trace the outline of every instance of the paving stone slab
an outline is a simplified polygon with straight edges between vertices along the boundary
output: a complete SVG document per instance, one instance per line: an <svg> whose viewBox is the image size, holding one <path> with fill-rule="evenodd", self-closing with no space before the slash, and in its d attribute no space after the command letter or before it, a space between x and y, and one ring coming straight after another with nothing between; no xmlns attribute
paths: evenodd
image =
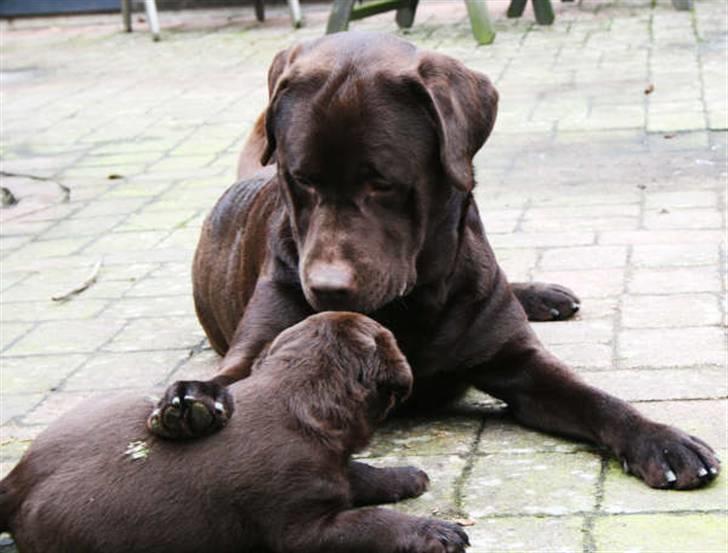
<svg viewBox="0 0 728 553"><path fill-rule="evenodd" d="M723 475L706 487L695 491L656 490L648 487L636 477L623 473L620 463L615 460L610 460L604 482L603 500L601 507L605 513L623 513L689 511L705 512L710 511L728 511L728 479ZM725 450L718 452L719 458L725 459Z"/></svg>
<svg viewBox="0 0 728 553"><path fill-rule="evenodd" d="M371 444L360 454L364 457L374 457L398 455L416 455L420 456L431 455L456 454L465 456L470 453L482 423L479 417L451 416L442 415L436 418L393 418L379 428Z"/></svg>
<svg viewBox="0 0 728 553"><path fill-rule="evenodd" d="M466 465L465 459L456 455L415 456L405 455L396 455L383 457L362 459L363 462L380 467L403 466L414 466L426 472L430 479L430 487L428 491L418 498L400 502L389 507L411 514L421 516L434 516L455 521L461 517L458 493L458 488L462 473Z"/></svg>
<svg viewBox="0 0 728 553"><path fill-rule="evenodd" d="M503 552L522 553L527 552L582 553L584 539L582 529L584 522L581 517L535 517L519 516L514 517L480 518L474 520L475 524L466 528L471 544L468 553L482 553Z"/></svg>
<svg viewBox="0 0 728 553"><path fill-rule="evenodd" d="M646 329L631 329L620 331L617 340L617 360L620 367L669 367L711 365L725 366L726 354L725 332L722 328L714 326L699 327Z"/></svg>
<svg viewBox="0 0 728 553"><path fill-rule="evenodd" d="M477 458L467 479L463 497L463 509L471 519L495 514L548 515L563 515L591 511L595 505L595 492L601 465L600 456L585 452L565 453L532 453L525 455L496 454Z"/></svg>
<svg viewBox="0 0 728 553"><path fill-rule="evenodd" d="M110 340L124 325L124 321L105 321L103 324L94 320L78 320L74 321L53 321L40 323L31 331L3 353L11 355L54 354L69 353L92 352Z"/></svg>
<svg viewBox="0 0 728 553"><path fill-rule="evenodd" d="M724 514L700 513L698 514L650 514L626 516L610 516L597 519L594 524L596 551L607 553L617 552L652 553L656 551L663 553L684 553L690 551L705 553L721 553L725 551L728 524Z"/></svg>
<svg viewBox="0 0 728 553"><path fill-rule="evenodd" d="M627 295L622 297L622 326L629 328L643 328L689 326L710 326L720 324L722 312L719 294L673 294L656 296L644 295Z"/></svg>

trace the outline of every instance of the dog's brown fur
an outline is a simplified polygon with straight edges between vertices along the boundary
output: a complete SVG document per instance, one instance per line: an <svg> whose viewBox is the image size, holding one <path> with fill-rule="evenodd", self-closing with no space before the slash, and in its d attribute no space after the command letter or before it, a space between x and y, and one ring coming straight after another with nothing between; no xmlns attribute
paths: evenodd
<svg viewBox="0 0 728 553"><path fill-rule="evenodd" d="M0 485L0 523L11 530L22 553L116 553L187 552L242 553L259 550L295 553L397 552L402 551L463 552L468 538L457 526L439 520L410 517L384 508L355 508L417 496L427 488L427 475L413 467L377 468L349 460L352 453L366 446L373 430L392 406L411 392L412 374L391 333L363 315L339 312L318 314L281 333L258 363L251 377L231 388L238 415L225 431L198 442L176 443L148 437L144 425L149 403L138 396L123 396L85 405L61 418L36 440L19 464ZM148 457L135 460L124 450L137 440L146 440Z"/></svg>
<svg viewBox="0 0 728 553"><path fill-rule="evenodd" d="M446 56L420 51L395 37L352 33L321 38L277 54L269 73L270 103L241 156L241 171L261 170L230 188L221 198L204 225L194 264L194 295L198 315L214 348L224 356L219 374L209 382L179 382L170 387L149 422L154 433L173 438L193 437L220 429L232 412L224 386L247 376L255 357L278 332L322 308L364 311L392 330L414 370L415 384L410 404L429 407L448 401L473 385L507 402L515 417L525 425L594 442L611 450L627 467L653 487L694 488L709 482L718 472L719 463L707 444L676 429L649 421L626 403L586 384L544 349L530 327L521 302L532 311L540 309L539 290L509 285L488 243L471 192L474 185L472 158L489 136L495 120L498 95L488 79ZM209 411L210 423L165 425L161 413L190 393ZM255 163L256 156L273 165L263 168ZM216 414L212 406L216 400L225 407Z"/></svg>

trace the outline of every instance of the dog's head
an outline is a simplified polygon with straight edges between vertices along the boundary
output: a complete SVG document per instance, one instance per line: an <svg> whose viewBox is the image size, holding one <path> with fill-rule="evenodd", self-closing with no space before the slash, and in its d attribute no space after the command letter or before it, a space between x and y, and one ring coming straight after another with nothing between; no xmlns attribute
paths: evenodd
<svg viewBox="0 0 728 553"><path fill-rule="evenodd" d="M346 449L355 450L365 445L377 423L381 422L394 406L408 397L412 389L413 379L410 367L390 331L366 316L348 312L324 312L312 316L282 332L271 344L255 371L270 371L270 377L286 389L285 394L290 410L298 424L332 444L342 444Z"/></svg>
<svg viewBox="0 0 728 553"><path fill-rule="evenodd" d="M422 269L420 255L432 234L456 233L459 220L445 220L450 207L458 208L474 185L472 159L492 131L497 109L497 93L486 77L441 54L420 52L408 43L389 35L341 33L287 49L276 56L269 72L270 101L266 114L267 146L262 163L277 162L278 181L285 200L299 256L299 273L306 299L317 310L331 309L370 312L411 291Z"/></svg>

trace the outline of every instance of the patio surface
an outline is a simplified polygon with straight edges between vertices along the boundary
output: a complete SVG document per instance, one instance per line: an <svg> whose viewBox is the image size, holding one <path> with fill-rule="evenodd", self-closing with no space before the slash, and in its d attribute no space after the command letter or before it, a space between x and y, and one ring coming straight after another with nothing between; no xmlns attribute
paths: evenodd
<svg viewBox="0 0 728 553"><path fill-rule="evenodd" d="M571 286L583 299L582 311L574 321L534 325L545 342L588 381L633 402L641 411L703 437L726 459L726 450L725 219L727 169L726 2L697 0L695 13L674 11L669 0L554 2L558 17L551 28L535 26L530 12L518 21L505 19L506 0L489 3L499 36L491 47L474 46L463 2L424 1L408 39L453 56L491 76L501 94L500 114L493 136L476 158L479 180L476 192L490 240L511 279L547 280ZM285 7L269 7L267 23L256 24L251 8L162 13L163 41L154 44L140 22L134 34L121 33L120 15L21 20L1 23L2 182L21 202L2 211L1 454L3 476L46 424L94 393L137 388L141 394L175 380L212 374L216 361L193 314L189 269L202 218L234 178L235 158L254 119L266 104L266 71L275 52L297 40L322 35L329 7L305 4L306 27L293 32ZM473 393L461 405L430 417L387 424L364 455L377 464L413 463L430 472L432 491L400 508L467 522L473 551L724 552L728 543L726 476L704 490L688 492L655 491L623 473L615 462L591 447L520 429L486 396ZM101 259L97 283L65 303L50 300L82 283ZM392 13L354 23L351 28L396 32Z"/></svg>

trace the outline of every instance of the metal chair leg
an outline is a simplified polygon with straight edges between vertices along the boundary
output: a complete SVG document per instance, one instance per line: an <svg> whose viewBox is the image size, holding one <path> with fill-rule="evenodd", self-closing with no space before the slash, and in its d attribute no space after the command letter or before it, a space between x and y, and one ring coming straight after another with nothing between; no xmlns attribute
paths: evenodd
<svg viewBox="0 0 728 553"><path fill-rule="evenodd" d="M257 21L262 22L265 20L265 13L264 0L255 0L254 3L255 14Z"/></svg>
<svg viewBox="0 0 728 553"><path fill-rule="evenodd" d="M494 41L496 33L491 22L485 0L466 0L466 5L470 20L473 34L478 44L485 45L490 44Z"/></svg>
<svg viewBox="0 0 728 553"><path fill-rule="evenodd" d="M347 30L355 0L335 0L327 24L326 34L330 34Z"/></svg>
<svg viewBox="0 0 728 553"><path fill-rule="evenodd" d="M288 4L291 14L292 23L294 28L301 28L303 20L299 0L288 0Z"/></svg>
<svg viewBox="0 0 728 553"><path fill-rule="evenodd" d="M155 0L145 0L145 7L150 30L152 34L154 42L160 40L160 30L157 9Z"/></svg>
<svg viewBox="0 0 728 553"><path fill-rule="evenodd" d="M397 10L396 15L396 22L400 28L410 28L413 24L419 0L409 0L405 5Z"/></svg>
<svg viewBox="0 0 728 553"><path fill-rule="evenodd" d="M131 0L121 0L121 7L124 30L127 32L132 32L131 2Z"/></svg>
<svg viewBox="0 0 728 553"><path fill-rule="evenodd" d="M507 17L512 18L517 18L521 17L525 9L526 3L527 5L527 0L512 0L508 8L507 13Z"/></svg>
<svg viewBox="0 0 728 553"><path fill-rule="evenodd" d="M551 25L555 19L555 15L550 0L532 0L532 2L536 20L541 25Z"/></svg>

